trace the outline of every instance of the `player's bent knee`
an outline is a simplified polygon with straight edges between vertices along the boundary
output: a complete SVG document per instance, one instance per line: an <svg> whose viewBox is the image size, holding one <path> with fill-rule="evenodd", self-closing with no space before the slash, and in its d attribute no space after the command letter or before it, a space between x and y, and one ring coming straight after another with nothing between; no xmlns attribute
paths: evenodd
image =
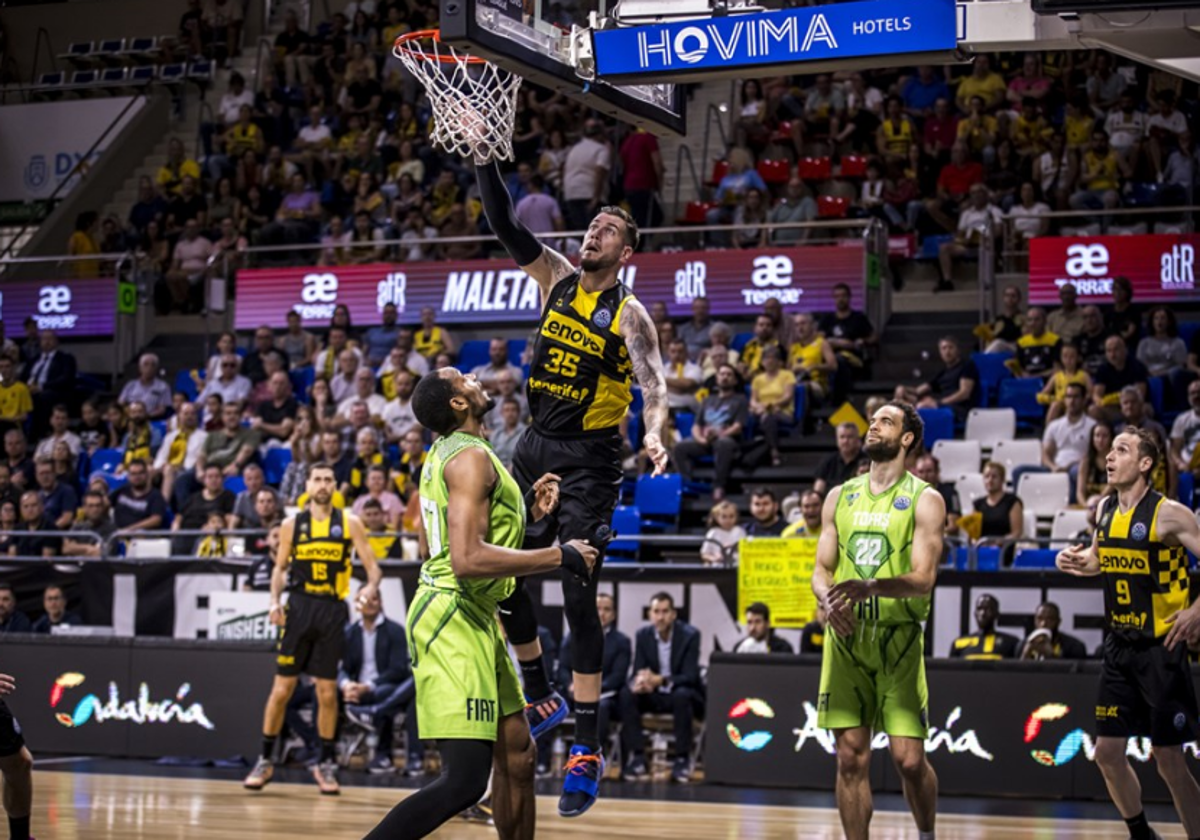
<svg viewBox="0 0 1200 840"><path fill-rule="evenodd" d="M1126 754L1126 740L1117 738L1100 738L1097 744L1095 754L1095 761L1102 768L1114 768L1127 761Z"/></svg>

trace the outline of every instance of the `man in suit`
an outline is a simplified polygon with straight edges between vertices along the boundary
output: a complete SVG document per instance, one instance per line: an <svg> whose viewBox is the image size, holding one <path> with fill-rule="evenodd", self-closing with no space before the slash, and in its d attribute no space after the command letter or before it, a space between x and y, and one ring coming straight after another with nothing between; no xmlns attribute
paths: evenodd
<svg viewBox="0 0 1200 840"><path fill-rule="evenodd" d="M628 680L631 662L631 645L629 637L616 629L616 616L614 599L610 593L598 593L596 598L597 608L604 635L600 705L598 713L598 726L599 738L602 745L607 744L609 720L620 713L619 697ZM572 678L572 638L569 633L564 639L559 664L559 684L573 704L574 700Z"/></svg>
<svg viewBox="0 0 1200 840"><path fill-rule="evenodd" d="M408 759L405 770L411 776L424 762L417 733L414 698L415 692L404 626L383 616L381 596L376 592L358 606L362 619L347 626L345 651L338 678L338 684L348 717L356 723L379 733L378 748L368 767L371 774L386 774L394 771L392 756L394 714L407 708L405 727L408 734Z"/></svg>
<svg viewBox="0 0 1200 840"><path fill-rule="evenodd" d="M621 690L619 703L622 723L622 744L625 761L623 777L635 779L649 777L644 755L644 735L640 717L646 713L668 713L673 714L676 752L671 778L680 783L688 783L691 774L690 757L693 740L692 719L703 717L704 693L699 667L700 631L678 619L672 596L661 591L651 598L649 611L651 624L638 630L635 640L633 681Z"/></svg>
<svg viewBox="0 0 1200 840"><path fill-rule="evenodd" d="M40 330L39 339L40 354L26 365L23 378L33 398L32 430L36 440L48 432L50 412L56 404L70 403L74 393L77 367L74 355L59 349L59 340L54 330Z"/></svg>

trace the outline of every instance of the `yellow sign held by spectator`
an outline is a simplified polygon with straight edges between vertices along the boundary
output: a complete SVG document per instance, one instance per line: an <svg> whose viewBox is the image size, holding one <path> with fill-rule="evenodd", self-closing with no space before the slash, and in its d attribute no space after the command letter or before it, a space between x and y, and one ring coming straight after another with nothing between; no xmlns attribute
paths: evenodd
<svg viewBox="0 0 1200 840"><path fill-rule="evenodd" d="M817 538L796 538L792 539L746 539L739 542L738 581L738 614L743 616L750 603L762 602L770 608L772 625L776 627L800 629L815 618L818 602L811 588L811 580L816 560Z"/></svg>

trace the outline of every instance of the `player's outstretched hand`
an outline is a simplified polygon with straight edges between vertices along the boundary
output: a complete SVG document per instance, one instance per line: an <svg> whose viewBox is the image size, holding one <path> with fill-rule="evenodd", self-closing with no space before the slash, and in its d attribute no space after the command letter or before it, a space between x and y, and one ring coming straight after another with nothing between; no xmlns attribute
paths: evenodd
<svg viewBox="0 0 1200 840"><path fill-rule="evenodd" d="M0 674L0 696L4 696L12 694L16 688L15 678L6 674Z"/></svg>
<svg viewBox="0 0 1200 840"><path fill-rule="evenodd" d="M590 577L599 554L598 550L586 541L576 539L568 542L561 546L562 552L562 566L577 576L585 579Z"/></svg>
<svg viewBox="0 0 1200 840"><path fill-rule="evenodd" d="M559 493L561 478L553 473L547 473L533 483L532 490L534 497L532 512L534 521L538 521L555 510L559 503Z"/></svg>
<svg viewBox="0 0 1200 840"><path fill-rule="evenodd" d="M653 476L659 476L665 473L668 465L668 454L661 441L657 435L648 434L643 437L643 442L646 448L647 454L654 466Z"/></svg>
<svg viewBox="0 0 1200 840"><path fill-rule="evenodd" d="M1190 608L1178 611L1167 618L1165 622L1169 624L1170 628L1164 642L1168 650L1173 650L1176 645L1182 642L1187 646L1195 644L1200 638L1200 616Z"/></svg>
<svg viewBox="0 0 1200 840"><path fill-rule="evenodd" d="M1061 571L1078 576L1085 576L1089 573L1088 560L1089 549L1086 545L1076 544L1060 551L1056 557L1056 565Z"/></svg>

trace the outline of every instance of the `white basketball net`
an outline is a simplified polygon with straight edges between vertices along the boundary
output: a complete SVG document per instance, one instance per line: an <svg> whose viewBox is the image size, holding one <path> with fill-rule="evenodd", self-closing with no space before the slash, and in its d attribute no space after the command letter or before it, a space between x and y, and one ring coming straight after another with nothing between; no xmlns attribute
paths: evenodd
<svg viewBox="0 0 1200 840"><path fill-rule="evenodd" d="M429 136L433 144L450 153L457 154L480 165L496 159L514 160L512 141L521 78L491 63L463 54L439 40L436 32L423 32L398 39L392 52L424 86L433 107Z"/></svg>

